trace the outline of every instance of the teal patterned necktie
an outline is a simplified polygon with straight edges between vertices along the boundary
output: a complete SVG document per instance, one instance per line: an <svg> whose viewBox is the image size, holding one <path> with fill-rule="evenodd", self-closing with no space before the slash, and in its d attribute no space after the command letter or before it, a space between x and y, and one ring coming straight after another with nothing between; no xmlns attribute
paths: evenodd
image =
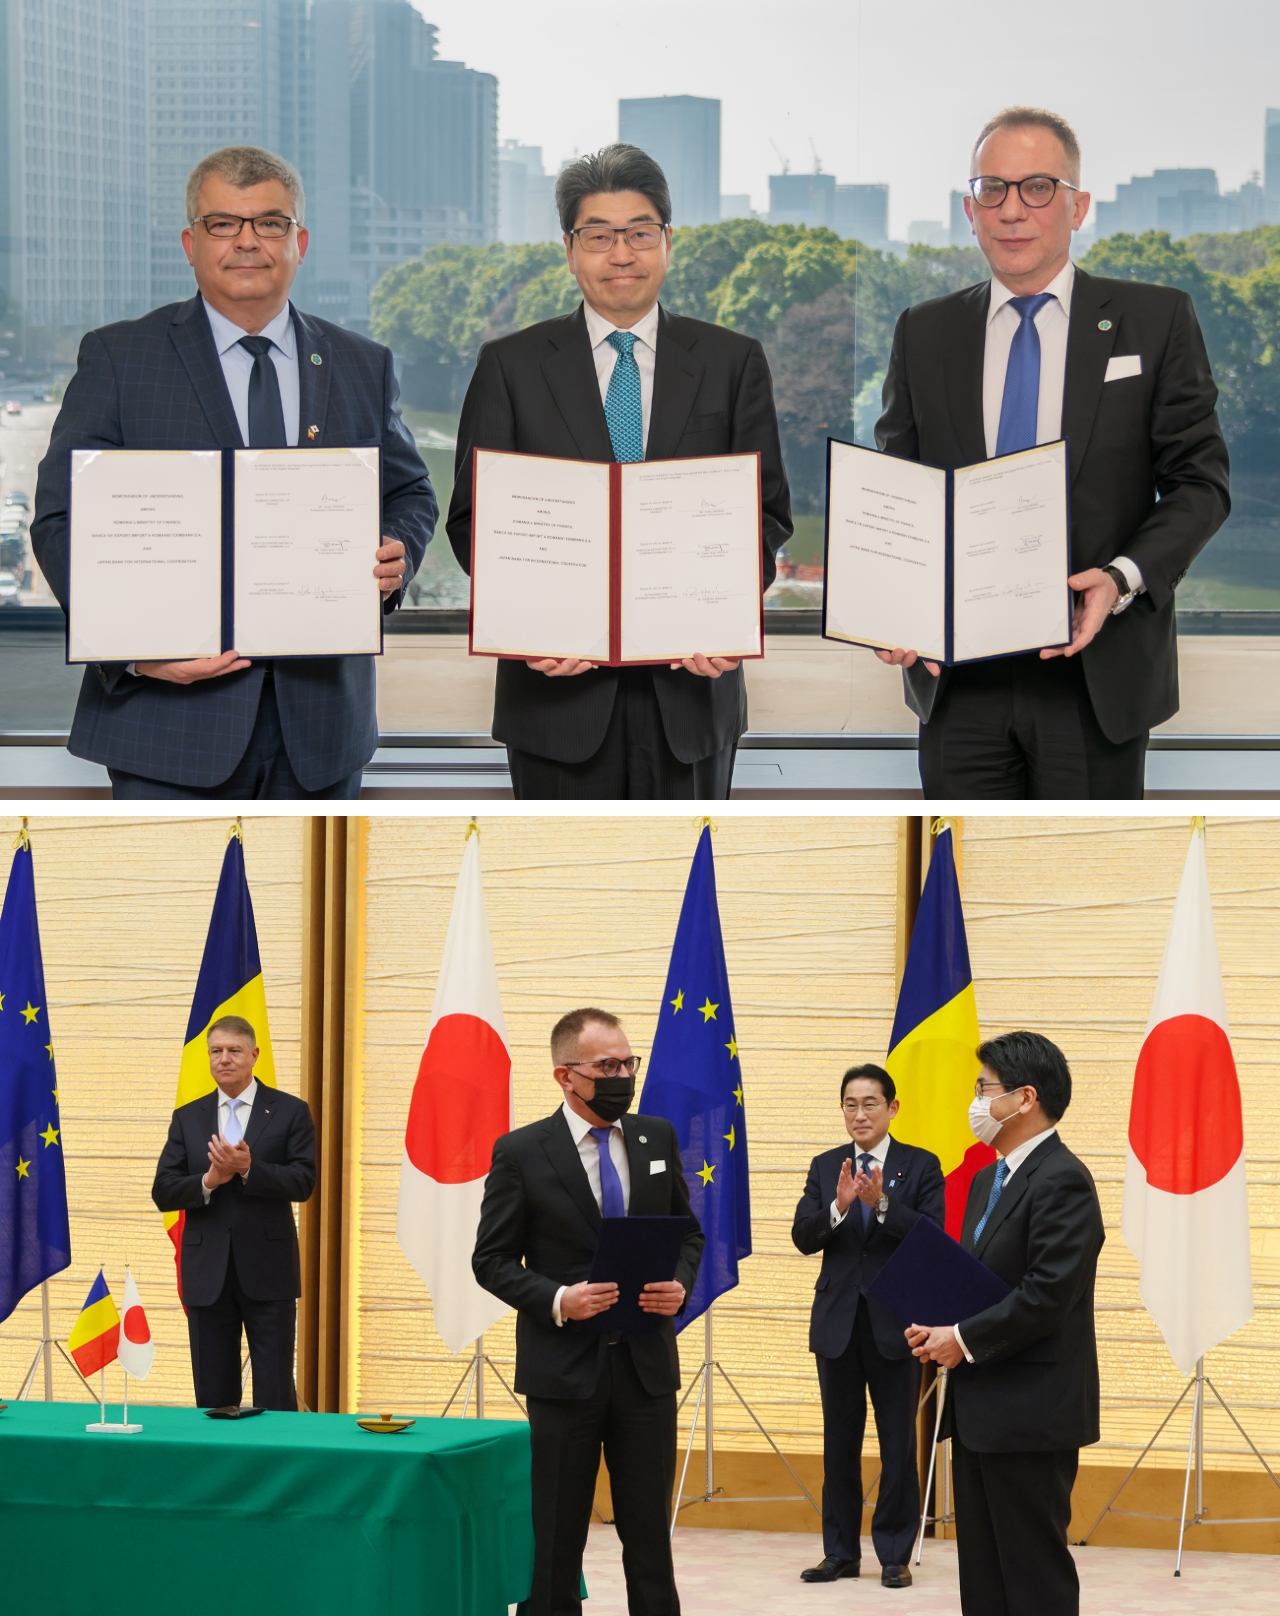
<svg viewBox="0 0 1280 1616"><path fill-rule="evenodd" d="M642 401L639 369L633 352L637 337L632 332L612 331L607 339L618 355L608 387L604 406L607 424L616 462L640 462L644 457Z"/></svg>

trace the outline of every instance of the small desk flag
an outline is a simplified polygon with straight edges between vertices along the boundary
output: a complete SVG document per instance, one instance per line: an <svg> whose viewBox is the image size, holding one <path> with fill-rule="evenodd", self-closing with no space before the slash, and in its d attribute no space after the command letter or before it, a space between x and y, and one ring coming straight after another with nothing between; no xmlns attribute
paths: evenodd
<svg viewBox="0 0 1280 1616"><path fill-rule="evenodd" d="M717 901L710 826L704 826L693 860L671 956L668 977L639 1110L669 1119L676 1127L692 1208L706 1236L706 1244L696 1283L683 1315L675 1320L677 1332L688 1326L720 1295L738 1284L738 1263L752 1251L748 1154L742 1079Z"/></svg>
<svg viewBox="0 0 1280 1616"><path fill-rule="evenodd" d="M37 918L31 849L24 831L15 851L0 919L0 1322L7 1319L27 1293L71 1262L68 1209L57 1085Z"/></svg>
<svg viewBox="0 0 1280 1616"><path fill-rule="evenodd" d="M117 1358L120 1329L119 1315L101 1269L92 1286L68 1339L68 1348L82 1376L86 1378Z"/></svg>
<svg viewBox="0 0 1280 1616"><path fill-rule="evenodd" d="M153 1363L155 1348L148 1321L131 1271L127 1268L118 1349L118 1356L122 1366L129 1375L138 1380L145 1379Z"/></svg>

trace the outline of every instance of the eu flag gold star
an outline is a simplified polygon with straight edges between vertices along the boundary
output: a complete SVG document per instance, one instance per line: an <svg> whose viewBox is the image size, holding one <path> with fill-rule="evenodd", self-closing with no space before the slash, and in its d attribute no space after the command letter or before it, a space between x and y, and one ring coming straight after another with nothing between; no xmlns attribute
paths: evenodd
<svg viewBox="0 0 1280 1616"><path fill-rule="evenodd" d="M60 1105L58 1089L56 1087L51 1091L56 1105Z"/></svg>
<svg viewBox="0 0 1280 1616"><path fill-rule="evenodd" d="M53 1128L52 1124L49 1124L44 1132L39 1135L45 1142L46 1148L52 1145L58 1144L58 1131Z"/></svg>
<svg viewBox="0 0 1280 1616"><path fill-rule="evenodd" d="M24 1160L19 1157L16 1169L19 1178L29 1178L28 1168L30 1164L29 1160Z"/></svg>
<svg viewBox="0 0 1280 1616"><path fill-rule="evenodd" d="M731 1127L729 1133L723 1136L728 1142L731 1152L736 1144L736 1131L735 1127L731 1122Z"/></svg>
<svg viewBox="0 0 1280 1616"><path fill-rule="evenodd" d="M30 1024L36 1021L40 1011L40 1007L33 1007L28 999L26 1009L22 1012L25 1024Z"/></svg>
<svg viewBox="0 0 1280 1616"><path fill-rule="evenodd" d="M740 1084L733 1092L737 1104L742 1106L743 1100L743 1091Z"/></svg>
<svg viewBox="0 0 1280 1616"><path fill-rule="evenodd" d="M708 1165L704 1158L703 1168L695 1174L703 1181L704 1186L709 1185L713 1182L714 1167Z"/></svg>
<svg viewBox="0 0 1280 1616"><path fill-rule="evenodd" d="M0 993L0 1012L2 1012L4 1007L4 997L3 993Z"/></svg>
<svg viewBox="0 0 1280 1616"><path fill-rule="evenodd" d="M51 1061L53 1058L53 1047L51 1042L45 1046Z"/></svg>
<svg viewBox="0 0 1280 1616"><path fill-rule="evenodd" d="M731 1060L738 1058L738 1047L736 1043L736 1037L731 1034L731 1038L725 1046L729 1051Z"/></svg>
<svg viewBox="0 0 1280 1616"><path fill-rule="evenodd" d="M673 1013L678 1013L684 1007L683 990L678 990L676 998L671 1001L669 1001L673 1009Z"/></svg>
<svg viewBox="0 0 1280 1616"><path fill-rule="evenodd" d="M704 1016L704 1023L715 1018L715 1012L719 1007L718 1003L713 1005L708 997L701 1008L701 1012Z"/></svg>

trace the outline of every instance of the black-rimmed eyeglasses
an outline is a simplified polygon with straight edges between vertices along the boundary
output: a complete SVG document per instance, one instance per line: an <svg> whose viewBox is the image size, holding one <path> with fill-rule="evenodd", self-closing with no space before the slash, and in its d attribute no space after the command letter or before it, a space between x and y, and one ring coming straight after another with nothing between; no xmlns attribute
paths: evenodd
<svg viewBox="0 0 1280 1616"><path fill-rule="evenodd" d="M247 217L216 214L194 218L190 221L190 225L203 224L208 234L217 239L233 239L241 234L246 224L251 226L255 235L264 239L284 239L288 234L291 226L299 225L299 221L291 216L275 214Z"/></svg>
<svg viewBox="0 0 1280 1616"><path fill-rule="evenodd" d="M979 175L969 180L969 189L976 203L983 208L996 208L1003 204L1011 187L1016 188L1024 205L1032 209L1046 208L1053 200L1059 185L1071 191L1079 191L1078 187L1062 179L1044 175L1033 175L1018 181L1009 181L995 176Z"/></svg>
<svg viewBox="0 0 1280 1616"><path fill-rule="evenodd" d="M666 226L658 223L642 223L625 227L609 227L597 224L579 227L567 232L571 239L576 237L578 245L585 251L592 253L605 253L612 249L619 235L624 236L629 247L636 251L646 251L655 249L662 243Z"/></svg>
<svg viewBox="0 0 1280 1616"><path fill-rule="evenodd" d="M634 1056L623 1058L606 1058L595 1061L582 1063L566 1062L568 1069L579 1070L581 1075L594 1079L599 1078L615 1078L623 1072L634 1078L640 1067L642 1058Z"/></svg>

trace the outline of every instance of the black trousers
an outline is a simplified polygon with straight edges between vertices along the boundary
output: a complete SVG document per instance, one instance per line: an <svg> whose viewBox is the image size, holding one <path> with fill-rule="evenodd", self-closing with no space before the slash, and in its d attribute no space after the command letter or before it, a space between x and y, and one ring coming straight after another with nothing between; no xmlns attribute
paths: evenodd
<svg viewBox="0 0 1280 1616"><path fill-rule="evenodd" d="M597 752L580 764L562 763L508 746L507 751L515 798L523 800L723 800L729 797L736 751L736 742L695 763L680 763L668 745L651 673L645 668L621 669L614 705L606 735Z"/></svg>
<svg viewBox="0 0 1280 1616"><path fill-rule="evenodd" d="M187 1316L197 1408L221 1407L241 1404L241 1336L247 1335L253 1374L253 1404L270 1410L297 1411L297 1400L294 1381L295 1300L255 1300L245 1295L238 1280L233 1255L229 1253L226 1278L220 1298L211 1306L188 1306Z"/></svg>
<svg viewBox="0 0 1280 1616"><path fill-rule="evenodd" d="M280 800L284 799L351 800L360 798L362 769L317 790L304 789L289 763L279 719L272 672L268 666L253 730L245 753L228 779L213 787L185 787L109 768L113 800L171 799L192 800Z"/></svg>
<svg viewBox="0 0 1280 1616"><path fill-rule="evenodd" d="M1078 1458L1077 1449L1030 1452L979 1453L966 1448L957 1436L951 1441L961 1605L964 1616L1079 1616L1079 1580L1067 1537Z"/></svg>
<svg viewBox="0 0 1280 1616"><path fill-rule="evenodd" d="M532 1450L532 1482L535 1559L532 1592L518 1608L520 1616L581 1616L580 1577L602 1447L610 1478L614 1519L621 1545L630 1616L680 1616L669 1539L669 1517L676 1466L676 1394L653 1397L643 1389L625 1339L609 1348L595 1393L586 1399L527 1398Z"/></svg>
<svg viewBox="0 0 1280 1616"><path fill-rule="evenodd" d="M894 1361L883 1356L876 1345L866 1303L860 1297L850 1344L838 1359L816 1355L824 1422L823 1553L845 1560L860 1560L863 1505L862 1456L868 1389L874 1406L882 1467L872 1525L872 1542L881 1565L908 1564L919 1522L920 1502L916 1452L916 1407L919 1391L919 1365L913 1357Z"/></svg>
<svg viewBox="0 0 1280 1616"><path fill-rule="evenodd" d="M1044 659L1030 655L952 667L928 723L920 728L919 767L926 799L1142 799L1148 734L1118 744L1109 741L1096 720L1079 657Z"/></svg>

